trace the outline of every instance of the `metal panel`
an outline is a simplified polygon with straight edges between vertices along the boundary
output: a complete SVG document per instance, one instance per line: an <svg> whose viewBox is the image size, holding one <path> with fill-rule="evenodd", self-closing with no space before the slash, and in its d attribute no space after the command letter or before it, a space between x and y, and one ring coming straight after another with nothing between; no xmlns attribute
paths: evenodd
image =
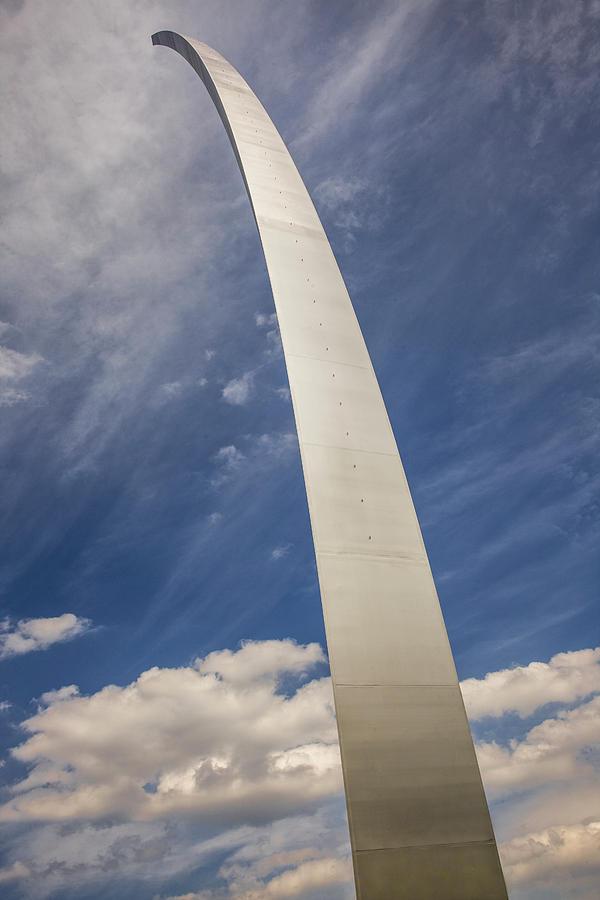
<svg viewBox="0 0 600 900"><path fill-rule="evenodd" d="M440 633L443 626L441 612L426 560L377 557L354 557L350 566L343 555L330 555L319 552L318 557L319 578L326 617L327 639L333 679L336 684L360 685L381 684L455 684L455 671L449 644Z"/></svg>
<svg viewBox="0 0 600 900"><path fill-rule="evenodd" d="M416 524L407 484L398 454L391 454L305 443L303 455L306 479L311 487L311 505L314 537L321 553L361 554L424 558L425 552ZM353 429L354 422L349 417L341 423L341 430Z"/></svg>
<svg viewBox="0 0 600 900"><path fill-rule="evenodd" d="M366 851L358 853L360 876L357 893L359 900L386 900L390 898L402 898L406 900L489 900L506 900L507 895L495 845L491 842L487 844L460 844L402 848L395 850Z"/></svg>
<svg viewBox="0 0 600 900"><path fill-rule="evenodd" d="M151 39L178 51L200 75L224 123L246 185L262 243L279 322L298 433L315 546L334 689L357 889L359 900L500 900L507 897L473 746L446 632L415 512L378 384L344 283L314 207L284 143L255 95L234 68L209 46L170 32L160 32Z"/></svg>
<svg viewBox="0 0 600 900"><path fill-rule="evenodd" d="M472 775L476 763L459 688L454 685L335 685L340 733L344 735L344 761L348 782L353 788L347 796L353 841L357 851L429 844L487 842L494 838L480 781Z"/></svg>

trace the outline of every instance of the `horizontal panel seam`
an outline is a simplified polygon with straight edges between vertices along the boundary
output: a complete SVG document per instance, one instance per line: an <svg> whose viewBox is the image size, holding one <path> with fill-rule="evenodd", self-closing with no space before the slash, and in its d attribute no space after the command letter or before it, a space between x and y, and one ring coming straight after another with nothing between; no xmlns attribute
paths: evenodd
<svg viewBox="0 0 600 900"><path fill-rule="evenodd" d="M320 549L315 540L315 551L321 555L332 557L355 557L361 559L404 560L424 563L428 562L427 558L425 554L403 554L398 552L382 553L357 552L352 550L344 551L326 550Z"/></svg>
<svg viewBox="0 0 600 900"><path fill-rule="evenodd" d="M435 683L424 682L410 683L390 681L384 682L341 682L333 680L335 686L354 687L383 687L387 686L408 687L447 687L458 688L458 681Z"/></svg>
<svg viewBox="0 0 600 900"><path fill-rule="evenodd" d="M307 441L303 440L302 442L303 446L310 446L321 447L327 449L343 450L349 452L371 454L381 456L385 456L399 458L399 454L397 448L393 451L385 451L369 450L358 447L351 447L312 441Z"/></svg>
<svg viewBox="0 0 600 900"><path fill-rule="evenodd" d="M346 367L364 370L372 373L372 369L371 365L367 365L355 364L334 359L322 359L318 357L311 356L304 354L290 353L286 353L286 358L309 359L319 362L324 362ZM365 353L367 353L366 348L365 349Z"/></svg>
<svg viewBox="0 0 600 900"><path fill-rule="evenodd" d="M387 852L408 849L415 849L435 847L479 847L496 847L496 841L493 838L479 841L449 842L434 842L422 844L400 844L395 846L385 847L356 849L353 853L357 854L373 852Z"/></svg>
<svg viewBox="0 0 600 900"><path fill-rule="evenodd" d="M256 218L261 228L275 230L280 230L286 233L290 232L295 229L297 234L298 228L301 232L310 232L311 236L326 241L328 240L316 226L299 223L289 226L287 224L287 220L283 219L276 219L270 218L267 220L261 213L257 213Z"/></svg>

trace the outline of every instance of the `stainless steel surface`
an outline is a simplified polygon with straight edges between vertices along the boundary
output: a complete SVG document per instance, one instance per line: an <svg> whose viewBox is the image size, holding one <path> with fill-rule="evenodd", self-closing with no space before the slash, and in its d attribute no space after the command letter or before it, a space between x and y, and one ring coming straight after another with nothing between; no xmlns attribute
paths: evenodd
<svg viewBox="0 0 600 900"><path fill-rule="evenodd" d="M187 59L205 83L227 130L246 185L263 246L280 327L298 433L316 553L336 705L358 900L460 900L500 900L507 896L473 746L447 636L413 505L375 374L345 286L314 206L283 142L260 102L236 70L210 46L170 32L154 34L153 43L169 46Z"/></svg>
<svg viewBox="0 0 600 900"><path fill-rule="evenodd" d="M362 851L357 854L360 873L359 896L365 900L383 900L399 898L406 900L482 900L506 900L507 895L495 845L491 844L440 844L421 847L409 847L383 851Z"/></svg>

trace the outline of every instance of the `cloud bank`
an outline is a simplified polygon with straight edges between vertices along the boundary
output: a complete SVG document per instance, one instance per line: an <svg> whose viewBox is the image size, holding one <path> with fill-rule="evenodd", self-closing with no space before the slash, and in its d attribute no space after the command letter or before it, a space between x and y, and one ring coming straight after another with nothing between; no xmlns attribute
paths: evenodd
<svg viewBox="0 0 600 900"><path fill-rule="evenodd" d="M322 677L298 686L298 679L325 658L318 644L300 646L288 640L245 644L236 652L226 650L212 653L192 666L175 669L150 669L126 687L111 685L88 697L78 696L73 687L43 695L44 707L22 725L31 736L12 752L15 758L31 767L29 775L12 788L13 798L0 809L1 821L93 819L114 814L128 820L146 820L177 814L208 817L223 824L270 821L290 811L312 808L317 801L341 791L340 765L330 680ZM295 676L297 688L288 696L277 689L284 676Z"/></svg>
<svg viewBox="0 0 600 900"><path fill-rule="evenodd" d="M591 775L594 770L593 761L588 761L583 751L585 747L600 746L600 695L572 710L558 712L556 717L547 719L531 729L522 740L512 739L506 747L495 742L478 744L478 758L485 777L487 790L496 795L519 788L524 788Z"/></svg>
<svg viewBox="0 0 600 900"><path fill-rule="evenodd" d="M29 766L29 773L11 788L12 797L0 809L0 822L36 821L40 836L36 854L31 847L3 871L6 879L30 878L41 870L40 855L65 856L65 875L83 850L60 830L60 823L81 822L77 840L96 822L118 821L124 824L101 827L103 842L86 864L90 879L108 864L145 879L158 869L171 874L221 856L217 886L186 894L160 895L160 900L272 900L304 896L345 897L351 885L346 826L324 824L324 812L342 801L342 783L330 679L313 675L325 658L318 644L300 645L289 639L244 643L239 649L215 651L182 668L150 668L127 686L110 685L89 696L80 696L74 684L44 693L37 713L22 724L29 737L12 751L15 759ZM597 679L598 649L559 653L550 660L466 680L462 685L473 720L495 717L496 738L475 744L489 798L497 804L496 823L507 881L517 896L552 897L574 878L582 890L598 873L594 852L600 839L600 788L597 777L600 742L600 698ZM171 821L212 827L214 836L192 843L170 841ZM560 701L556 714L531 723L516 737L506 737L506 723Z"/></svg>
<svg viewBox="0 0 600 900"><path fill-rule="evenodd" d="M504 838L499 847L507 881L518 897L560 898L564 896L593 897L593 883L600 875L599 849L600 833L600 647L555 654L548 662L535 661L527 665L491 672L481 679L466 679L461 685L468 713L473 723L483 720L486 735L493 719L498 738L476 742L477 754L488 797L497 813L496 829ZM524 731L521 725L517 736L508 737L515 723L532 716L538 720ZM560 706L553 716L539 715L551 704Z"/></svg>
<svg viewBox="0 0 600 900"><path fill-rule="evenodd" d="M273 876L267 879L253 878L253 885L248 888L248 879L244 877L245 885L241 885L235 881L230 882L230 889L227 896L233 900L286 900L304 896L308 893L325 890L329 887L352 882L353 877L351 860L327 856L315 848L310 848L305 850L275 855L265 860L263 865L255 866L256 871ZM163 900L215 900L216 895L210 891L201 891L163 898ZM279 874L272 874L282 869Z"/></svg>

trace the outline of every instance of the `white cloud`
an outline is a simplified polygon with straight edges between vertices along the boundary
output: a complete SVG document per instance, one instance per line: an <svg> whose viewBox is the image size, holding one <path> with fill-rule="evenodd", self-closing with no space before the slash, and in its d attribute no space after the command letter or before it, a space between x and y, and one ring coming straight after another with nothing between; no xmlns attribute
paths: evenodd
<svg viewBox="0 0 600 900"><path fill-rule="evenodd" d="M159 386L156 392L156 403L160 405L176 399L181 396L192 387L205 387L208 383L208 379L203 376L193 379L190 377L163 383Z"/></svg>
<svg viewBox="0 0 600 900"><path fill-rule="evenodd" d="M265 351L265 357L269 359L280 356L283 350L276 312L268 315L263 313L255 313L254 317L256 324L259 329L266 329L267 348Z"/></svg>
<svg viewBox="0 0 600 900"><path fill-rule="evenodd" d="M42 358L36 353L25 354L0 345L0 377L5 383L0 385L0 406L10 407L30 399L31 395L30 391L22 387L16 387L12 384L6 384L6 382L16 382L27 378L36 368ZM8 326L0 329L0 335ZM6 324L0 322L0 327Z"/></svg>
<svg viewBox="0 0 600 900"><path fill-rule="evenodd" d="M482 679L468 679L461 684L470 718L498 717L501 735L503 715L513 713L525 718L550 702L572 706L536 723L522 737L477 743L476 749L488 797L502 799L497 808L505 840L499 846L509 887L527 884L527 896L560 899L571 889L583 898L594 895L588 892L590 873L600 874L600 864L598 860L600 796L597 772L600 755L600 649L591 649L557 654L547 663L533 662L526 666L489 673Z"/></svg>
<svg viewBox="0 0 600 900"><path fill-rule="evenodd" d="M216 526L219 522L223 520L223 514L217 511L216 511L208 515L207 519L210 526Z"/></svg>
<svg viewBox="0 0 600 900"><path fill-rule="evenodd" d="M160 394L166 399L174 398L181 395L185 387L184 383L181 381L175 381L173 382L163 383L159 389Z"/></svg>
<svg viewBox="0 0 600 900"><path fill-rule="evenodd" d="M156 897L155 900L215 900L226 897L232 900L281 900L304 896L308 891L313 897L315 892L323 892L333 885L349 884L352 880L352 865L348 855L332 855L330 848L326 849L312 845L269 853L270 842L264 834L261 843L256 845L251 841L243 846L222 865L219 873L228 885L227 892L202 890L163 898Z"/></svg>
<svg viewBox="0 0 600 900"><path fill-rule="evenodd" d="M287 817L265 825L224 828L218 824L207 837L207 821L177 814L174 821L120 822L103 820L97 824L80 822L74 828L68 823L46 823L19 829L20 836L11 846L15 858L26 862L32 873L31 897L53 896L70 896L69 887L78 898L82 894L81 884L96 881L115 896L124 896L123 879L148 885L147 896L174 877L179 887L184 877L191 895L214 900L231 900L232 893L253 889L269 879L308 860L336 857L345 858L348 852L347 826L341 797L322 804L314 814L306 815L291 807ZM354 894L339 886L331 892L326 888L318 895L325 900L352 900ZM220 886L210 891L204 889L209 879L213 883L215 877ZM160 894L181 894L182 887L175 891L164 886Z"/></svg>
<svg viewBox="0 0 600 900"><path fill-rule="evenodd" d="M593 821L585 824L569 825L557 825L539 832L530 833L504 843L501 849L502 860L508 879L515 884L523 882L555 882L557 876L564 872L596 870L600 873L600 821Z"/></svg>
<svg viewBox="0 0 600 900"><path fill-rule="evenodd" d="M227 236L251 233L251 215L231 218L231 203L243 190L241 179L220 179L221 159L213 155L210 172L219 189L199 178L187 186L199 200L182 215L166 198L175 196L174 185L189 177L191 163L222 129L216 112L198 129L175 126L187 119L203 90L199 80L191 98L181 88L181 74L171 53L151 47L148 22L162 17L161 4L105 2L77 5L67 12L26 1L14 16L1 7L3 48L0 93L5 114L4 166L6 171L3 269L6 297L16 326L36 353L0 352L0 373L12 378L10 388L0 392L0 405L16 405L32 395L40 399L35 415L53 423L61 404L44 403L49 393L53 401L65 388L73 398L68 419L55 428L56 444L50 448L72 474L93 467L97 458L139 411L158 370L191 310L210 305L205 287L212 261ZM221 327L232 313L224 308L203 319L203 336L209 347L221 339ZM15 378L27 375L36 381L25 390L14 386ZM220 16L219 4L207 2L203 14ZM232 35L234 50L240 40L237 28ZM215 352L198 348L209 359ZM85 53L79 39L87 34ZM249 21L254 13L239 11ZM49 367L36 364L45 357ZM6 428L2 440L12 437Z"/></svg>
<svg viewBox="0 0 600 900"><path fill-rule="evenodd" d="M231 884L226 896L232 900L286 900L302 896L307 893L323 889L333 885L351 882L353 875L350 860L336 857L326 857L308 860L286 870L266 881L252 879L253 887L240 889L234 880ZM215 900L225 895L221 892L201 891L163 898L166 900ZM285 854L291 858L297 854ZM316 856L319 852L314 850Z"/></svg>
<svg viewBox="0 0 600 900"><path fill-rule="evenodd" d="M262 328L266 327L271 328L277 325L277 317L276 313L269 314L269 315L261 313L255 313L255 320L257 327Z"/></svg>
<svg viewBox="0 0 600 900"><path fill-rule="evenodd" d="M60 616L22 620L18 621L13 627L7 619L0 627L0 659L22 654L37 650L44 650L56 643L67 641L76 637L88 630L91 624L89 620L70 613L65 613Z"/></svg>
<svg viewBox="0 0 600 900"><path fill-rule="evenodd" d="M270 359L282 355L283 351L283 346L279 329L278 327L277 327L267 331L266 336L268 348L265 351L266 358Z"/></svg>
<svg viewBox="0 0 600 900"><path fill-rule="evenodd" d="M217 488L236 477L241 477L254 480L259 470L263 470L267 467L272 468L277 463L286 459L292 451L298 448L297 436L290 432L274 432L246 438L245 443L245 453L233 444L221 447L213 457L216 467L215 473L211 479L212 486Z"/></svg>
<svg viewBox="0 0 600 900"><path fill-rule="evenodd" d="M243 405L248 401L253 384L254 372L247 372L239 378L230 380L222 391L222 396L225 401L233 405Z"/></svg>
<svg viewBox="0 0 600 900"><path fill-rule="evenodd" d="M266 457L278 459L285 456L298 446L298 440L296 434L291 432L263 434L254 440L254 449L262 460Z"/></svg>
<svg viewBox="0 0 600 900"><path fill-rule="evenodd" d="M19 380L30 374L31 372L40 361L40 357L37 353L25 354L0 346L0 378L15 380Z"/></svg>
<svg viewBox="0 0 600 900"><path fill-rule="evenodd" d="M480 375L493 383L500 383L507 380L523 384L525 389L545 387L581 363L593 359L596 346L593 332L571 324L568 331L562 330L560 334L554 334L523 344L509 354L493 356L481 364ZM592 309L591 316L595 320L587 325L597 324L597 313Z"/></svg>
<svg viewBox="0 0 600 900"><path fill-rule="evenodd" d="M414 36L413 26L416 19L410 15L417 5L412 0L381 7L376 16L372 16L368 27L362 31L358 43L354 34L350 38L351 43L339 41L336 48L337 55L332 55L321 77L319 87L313 98L299 137L295 143L301 145L311 143L320 132L328 132L341 116L352 115L356 107L376 81L385 78L385 72Z"/></svg>
<svg viewBox="0 0 600 900"><path fill-rule="evenodd" d="M314 847L305 847L291 851L279 852L264 856L256 860L252 869L257 877L263 878L287 867L295 866L309 859L318 859L328 856L327 851L320 850Z"/></svg>
<svg viewBox="0 0 600 900"><path fill-rule="evenodd" d="M371 208L374 197L366 182L354 177L345 178L339 175L334 175L320 182L315 191L315 198L319 205L331 213L334 224L347 232L347 236L351 237L353 232L374 222L375 220ZM365 201L365 195L371 202L368 207ZM361 209L361 217L357 213L357 209Z"/></svg>
<svg viewBox="0 0 600 900"><path fill-rule="evenodd" d="M482 679L469 678L460 683L469 718L475 720L488 716L499 716L507 712L514 712L523 717L528 716L541 706L551 702L568 704L600 690L600 648L595 648L556 654L548 663L535 661L526 666L521 666L489 673Z"/></svg>
<svg viewBox="0 0 600 900"><path fill-rule="evenodd" d="M300 646L290 639L255 642L243 642L241 649L237 651L225 650L215 651L196 663L196 668L203 673L213 673L226 680L233 682L251 682L265 678L272 680L282 673L304 674L316 664L325 660L322 648L316 643Z"/></svg>
<svg viewBox="0 0 600 900"><path fill-rule="evenodd" d="M227 445L219 449L215 455L215 458L218 462L223 464L228 467L236 467L245 457L243 453L234 445Z"/></svg>
<svg viewBox="0 0 600 900"><path fill-rule="evenodd" d="M289 553L292 546L291 544L286 544L275 547L271 552L271 558L274 560L278 560L286 557Z"/></svg>
<svg viewBox="0 0 600 900"><path fill-rule="evenodd" d="M0 388L0 406L4 406L9 407L26 400L30 399L31 393L25 390L8 387L6 388Z"/></svg>
<svg viewBox="0 0 600 900"><path fill-rule="evenodd" d="M244 454L234 445L228 445L220 448L214 456L214 460L217 465L217 470L211 481L212 487L220 487L231 478L240 467L242 463L246 458Z"/></svg>
<svg viewBox="0 0 600 900"><path fill-rule="evenodd" d="M19 861L15 861L12 865L0 868L0 883L5 883L16 880L29 877L31 873L27 866Z"/></svg>
<svg viewBox="0 0 600 900"><path fill-rule="evenodd" d="M301 896L308 891L314 891L335 884L352 881L352 867L350 861L332 857L327 858L309 860L293 868L288 869L253 889L232 893L233 900L284 900Z"/></svg>
<svg viewBox="0 0 600 900"><path fill-rule="evenodd" d="M359 194L366 189L366 183L356 177L344 178L339 175L333 175L319 183L315 190L315 194L322 204L328 208L334 210L354 199Z"/></svg>
<svg viewBox="0 0 600 900"><path fill-rule="evenodd" d="M22 724L31 737L12 752L15 758L31 766L29 777L13 787L13 799L1 807L0 818L5 821L51 820L118 815L127 819L151 819L177 813L202 816L205 821L228 822L279 818L293 809L298 811L341 791L341 776L330 682L328 678L312 680L287 697L276 692L279 678L287 672L300 677L324 657L318 644L300 646L289 640L245 644L240 650L213 652L190 668L149 670L127 687L109 686L88 697L75 695L73 687L44 696L48 705Z"/></svg>
<svg viewBox="0 0 600 900"><path fill-rule="evenodd" d="M188 892L184 894L174 895L165 898L155 897L154 900L213 900L214 896L214 893L210 891L203 891L197 892Z"/></svg>
<svg viewBox="0 0 600 900"><path fill-rule="evenodd" d="M30 736L12 754L31 768L27 777L12 788L13 798L0 809L1 821L46 820L43 843L17 846L18 858L36 875L64 856L65 864L56 880L79 871L82 852L89 877L100 877L109 858L123 871L150 878L153 871L176 873L220 857L222 887L178 896L206 900L272 900L306 896L352 896L345 824L334 841L330 825L318 818L327 803L340 802L342 788L337 738L329 678L302 681L325 657L319 645L274 640L244 643L240 649L213 652L189 666L175 669L152 668L126 687L109 686L90 696L80 696L74 684L46 693L41 698L44 707L22 725ZM593 787L594 747L600 743L600 696L537 723L520 740L480 743L478 753L488 794L502 797L503 835L502 853L509 885L529 885L534 890L554 873L550 896L558 898L569 873L591 873L598 838L595 811L600 794ZM79 832L67 840L54 824L78 818L90 819L119 818L123 824L102 830L102 841L92 853L79 846ZM595 665L595 650L556 655L546 666L566 679L568 698L582 697L572 670L583 676ZM214 836L196 843L171 843L163 829L172 817L213 827ZM519 679L502 684L499 713L533 702ZM540 706L556 695L555 676L546 678L547 693L536 687L534 695ZM301 815L306 808L318 810L310 817ZM285 675L286 694L277 692ZM289 691L289 676L296 680L295 690ZM512 683L517 697L509 698Z"/></svg>
<svg viewBox="0 0 600 900"><path fill-rule="evenodd" d="M495 793L504 793L549 783L568 780L589 775L593 770L583 754L586 747L600 746L600 695L572 710L562 711L554 718L549 718L532 728L522 741L512 740L506 748L495 742L477 744L477 753L487 789Z"/></svg>
<svg viewBox="0 0 600 900"><path fill-rule="evenodd" d="M67 700L80 694L77 686L72 684L73 685L64 686L58 689L45 692L41 695L40 700L44 705L49 706L63 700Z"/></svg>

